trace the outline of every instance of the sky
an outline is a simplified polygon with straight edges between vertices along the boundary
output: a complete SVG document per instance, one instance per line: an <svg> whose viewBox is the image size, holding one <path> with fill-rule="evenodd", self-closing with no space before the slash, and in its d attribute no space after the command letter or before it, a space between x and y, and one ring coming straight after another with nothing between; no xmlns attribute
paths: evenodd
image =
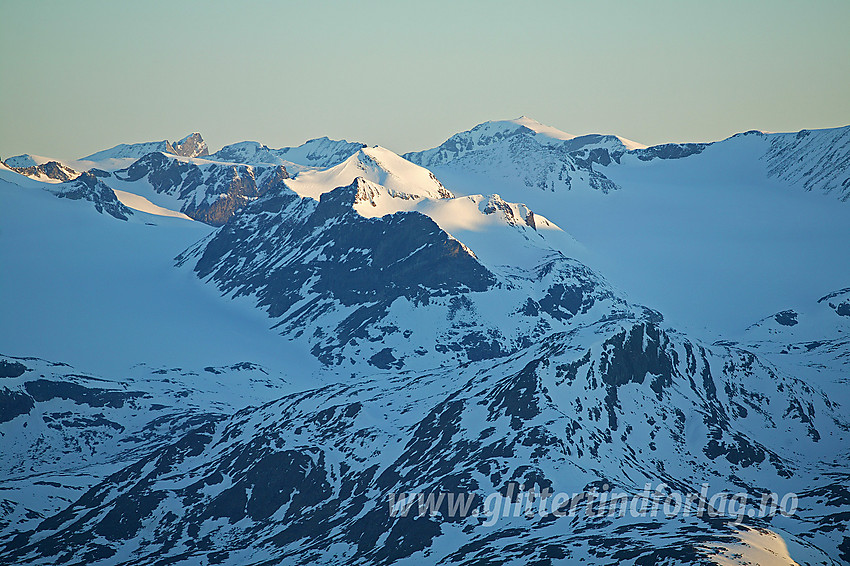
<svg viewBox="0 0 850 566"><path fill-rule="evenodd" d="M199 130L213 150L241 140L257 140L273 148L295 145L323 135L385 146L399 153L436 146L453 134L482 122L526 115L573 134L612 133L647 144L717 140L745 130L788 131L850 125L850 4L847 0L811 1L533 1L331 2L269 2L109 1L43 2L0 0L0 158L27 152L70 160L125 142L175 140Z"/></svg>

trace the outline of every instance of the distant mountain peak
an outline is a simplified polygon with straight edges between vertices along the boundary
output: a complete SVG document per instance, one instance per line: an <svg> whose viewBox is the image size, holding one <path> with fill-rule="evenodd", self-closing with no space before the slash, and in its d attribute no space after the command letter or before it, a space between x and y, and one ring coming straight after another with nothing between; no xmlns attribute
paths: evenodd
<svg viewBox="0 0 850 566"><path fill-rule="evenodd" d="M71 180L79 176L78 172L57 161L47 161L36 165L28 166L18 166L6 164L11 170L36 180L52 183L59 183Z"/></svg>
<svg viewBox="0 0 850 566"><path fill-rule="evenodd" d="M173 144L174 153L181 156L188 157L200 157L209 155L208 148L200 133L195 132L178 141Z"/></svg>
<svg viewBox="0 0 850 566"><path fill-rule="evenodd" d="M345 160L365 145L361 143L344 140L333 140L324 136L312 139L299 146L274 149L255 141L244 141L228 145L208 157L212 160L259 165L283 165L293 173L303 169L331 167Z"/></svg>
<svg viewBox="0 0 850 566"><path fill-rule="evenodd" d="M3 164L10 168L24 168L37 166L45 162L39 159L38 156L34 156L30 154L22 154L6 158L3 162Z"/></svg>
<svg viewBox="0 0 850 566"><path fill-rule="evenodd" d="M412 162L428 168L443 167L489 176L501 183L507 182L522 187L534 187L543 191L571 190L574 182L605 193L617 189L617 185L598 170L594 169L593 164L606 165L628 152L629 148L623 140L615 136L590 135L574 136L523 116L514 120L484 122L467 131L456 133L439 146L425 151L408 153L403 156Z"/></svg>
<svg viewBox="0 0 850 566"><path fill-rule="evenodd" d="M449 198L453 196L429 170L411 162L385 148L379 146L367 147L363 146L343 161L327 169L301 172L293 178L286 181L286 185L301 196L315 198L338 187L351 185L358 178L386 188L392 194L403 194L410 197Z"/></svg>
<svg viewBox="0 0 850 566"><path fill-rule="evenodd" d="M119 144L111 148L94 153L81 159L81 161L101 161L109 159L118 159L129 158L138 159L150 153L159 152L188 157L200 157L209 155L207 146L200 133L192 133L178 141L172 143L167 140L126 144Z"/></svg>
<svg viewBox="0 0 850 566"><path fill-rule="evenodd" d="M607 134L593 134L575 135L542 123L535 119L524 115L515 119L487 121L477 125L467 132L462 132L456 135L469 134L480 146L518 135L528 135L543 145L559 147L568 142L575 142L566 145L568 150L578 147L589 141L594 142L604 140L608 146L618 146L623 151L646 148L646 145L617 135Z"/></svg>
<svg viewBox="0 0 850 566"><path fill-rule="evenodd" d="M530 117L524 115L515 119L502 122L503 123L510 123L527 128L537 134L540 134L554 139L567 140L578 137L574 135L544 124ZM493 122L497 124L501 122Z"/></svg>

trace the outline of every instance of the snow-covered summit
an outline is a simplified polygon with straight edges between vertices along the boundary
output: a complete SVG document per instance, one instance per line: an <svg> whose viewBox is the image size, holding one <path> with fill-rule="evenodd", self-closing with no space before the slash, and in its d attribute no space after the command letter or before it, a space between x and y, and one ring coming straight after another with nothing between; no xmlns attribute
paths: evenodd
<svg viewBox="0 0 850 566"><path fill-rule="evenodd" d="M620 153L647 147L640 143L615 135L590 134L578 136L544 124L525 116L510 120L488 121L480 124L467 131L460 132L452 136L444 143L433 149L405 154L405 157L423 165L437 165L471 152L507 144L516 144L518 140L526 141L531 140L544 147L556 149L566 152L577 151L589 146L606 148L611 151Z"/></svg>
<svg viewBox="0 0 850 566"><path fill-rule="evenodd" d="M179 256L178 264L191 266L201 279L216 286L223 295L247 296L275 320L275 327L288 338L306 340L311 352L325 365L352 368L364 363L379 368L431 368L452 361L462 362L507 355L526 345L529 334L557 328L566 329L576 320L595 321L601 318L644 316L642 308L632 308L609 289L603 279L563 253L563 231L521 205L508 204L496 195L454 198L420 198L390 192L387 187L357 176L349 186L340 186L311 198L278 187L249 203L208 240L200 242Z"/></svg>
<svg viewBox="0 0 850 566"><path fill-rule="evenodd" d="M477 133L480 139L484 139L488 136L497 139L501 136L508 137L514 135L531 133L538 142L548 145L562 145L558 142L576 141L574 142L565 146L579 148L592 143L599 144L605 141L605 146L619 149L619 145L627 151L646 148L646 145L620 136L607 134L595 134L577 135L565 132L557 128L547 125L527 116L521 116L513 120L490 121L480 124L469 131Z"/></svg>
<svg viewBox="0 0 850 566"><path fill-rule="evenodd" d="M699 157L692 167L699 167L696 162L723 156L736 160L749 159L751 166L763 168L767 177L784 184L809 191L832 195L843 201L850 200L850 126L843 127L778 133L754 130L738 133L720 141L703 143L669 144L654 146L633 152L631 156L646 162L655 159L676 160L705 153L714 155Z"/></svg>
<svg viewBox="0 0 850 566"><path fill-rule="evenodd" d="M220 150L208 157L212 160L241 163L255 165L285 165L292 173L304 168L325 168L338 164L365 146L360 143L343 140L331 140L326 136L310 140L299 146L276 149L272 149L256 141L245 141L225 146Z"/></svg>
<svg viewBox="0 0 850 566"><path fill-rule="evenodd" d="M806 190L836 195L842 201L850 201L850 125L846 127L816 130L802 130L796 133L770 134L761 134L771 143L764 157L768 165L769 174L791 184L802 186Z"/></svg>
<svg viewBox="0 0 850 566"><path fill-rule="evenodd" d="M428 150L403 154L406 159L442 174L444 171L482 176L501 185L522 188L533 188L545 191L569 191L576 183L604 192L615 190L617 186L594 168L594 163L606 164L629 151L624 142L616 136L574 136L539 123L529 118L522 117L515 120L485 122L469 130L455 134L439 146Z"/></svg>
<svg viewBox="0 0 850 566"><path fill-rule="evenodd" d="M564 141L572 139L578 136L544 124L532 118L525 116L520 116L519 118L508 120L487 121L474 127L470 132L475 132L481 139L487 136L512 135L528 131L533 132L538 138Z"/></svg>
<svg viewBox="0 0 850 566"><path fill-rule="evenodd" d="M109 159L140 158L147 154L155 152L174 153L171 144L166 140L155 142L144 142L128 144L119 144L111 148L99 151L85 157L81 158L81 161L88 161L97 162Z"/></svg>
<svg viewBox="0 0 850 566"><path fill-rule="evenodd" d="M342 162L325 170L304 171L286 181L287 185L298 194L303 197L319 198L320 195L338 187L350 185L358 177L384 187L394 193L417 197L438 198L449 198L453 196L429 170L413 163L385 148L376 146L362 148Z"/></svg>
<svg viewBox="0 0 850 566"><path fill-rule="evenodd" d="M174 154L187 157L203 157L209 155L209 151L206 143L201 136L201 134L196 132L189 135L178 141L173 144Z"/></svg>
<svg viewBox="0 0 850 566"><path fill-rule="evenodd" d="M69 167L57 161L45 161L36 165L28 166L18 166L12 165L7 167L22 175L41 181L49 183L61 183L76 178L80 173ZM21 160L14 160L18 163L27 161Z"/></svg>
<svg viewBox="0 0 850 566"><path fill-rule="evenodd" d="M111 148L94 153L80 159L80 161L99 162L111 159L124 159L129 158L138 159L152 152L160 152L189 157L200 157L208 154L208 150L205 142L199 133L193 133L174 143L167 140L126 144L119 144Z"/></svg>
<svg viewBox="0 0 850 566"><path fill-rule="evenodd" d="M5 159L3 162L7 167L14 168L22 168L38 166L54 160L53 158L31 154L20 154L22 155L13 156Z"/></svg>

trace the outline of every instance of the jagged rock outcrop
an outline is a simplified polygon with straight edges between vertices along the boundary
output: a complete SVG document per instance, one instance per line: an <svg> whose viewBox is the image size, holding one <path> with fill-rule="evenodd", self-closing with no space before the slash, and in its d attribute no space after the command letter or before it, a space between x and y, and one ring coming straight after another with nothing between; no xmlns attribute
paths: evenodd
<svg viewBox="0 0 850 566"><path fill-rule="evenodd" d="M180 159L161 152L146 154L128 168L114 172L115 177L123 181L134 182L144 180L158 193L169 194L181 202L180 211L194 219L216 226L224 225L236 211L269 190L280 186L290 176L284 166L264 166L236 165L220 163L197 163L191 160Z"/></svg>

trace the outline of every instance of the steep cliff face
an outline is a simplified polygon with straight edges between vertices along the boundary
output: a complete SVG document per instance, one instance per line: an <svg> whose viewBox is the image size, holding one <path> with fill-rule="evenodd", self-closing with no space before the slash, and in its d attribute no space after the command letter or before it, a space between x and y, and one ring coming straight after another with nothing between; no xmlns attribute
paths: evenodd
<svg viewBox="0 0 850 566"><path fill-rule="evenodd" d="M807 190L833 195L842 201L850 201L850 125L845 127L823 130L804 130L794 134L772 134L764 135L769 145L764 157L769 169L769 174L784 181Z"/></svg>
<svg viewBox="0 0 850 566"><path fill-rule="evenodd" d="M209 155L209 151L206 143L203 139L200 133L193 133L172 144L173 150L176 155L187 157L204 157Z"/></svg>

